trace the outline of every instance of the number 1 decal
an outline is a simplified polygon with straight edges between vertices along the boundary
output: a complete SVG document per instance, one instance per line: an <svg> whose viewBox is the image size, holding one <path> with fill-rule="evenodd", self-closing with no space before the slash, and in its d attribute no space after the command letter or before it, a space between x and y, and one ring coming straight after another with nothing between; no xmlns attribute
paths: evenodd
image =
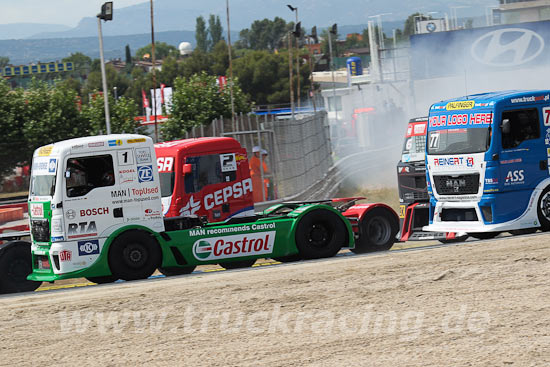
<svg viewBox="0 0 550 367"><path fill-rule="evenodd" d="M122 150L117 152L118 154L118 165L120 166L127 165L131 165L134 163L133 160L133 155L131 150Z"/></svg>

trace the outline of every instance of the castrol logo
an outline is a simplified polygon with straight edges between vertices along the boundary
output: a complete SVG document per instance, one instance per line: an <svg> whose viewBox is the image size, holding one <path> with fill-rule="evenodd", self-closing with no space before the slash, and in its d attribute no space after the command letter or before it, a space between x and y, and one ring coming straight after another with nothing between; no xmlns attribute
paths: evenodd
<svg viewBox="0 0 550 367"><path fill-rule="evenodd" d="M193 254L196 259L200 261L206 261L256 255L265 254L271 254L273 251L275 235L275 231L261 232L210 238L205 238L197 240L193 246Z"/></svg>

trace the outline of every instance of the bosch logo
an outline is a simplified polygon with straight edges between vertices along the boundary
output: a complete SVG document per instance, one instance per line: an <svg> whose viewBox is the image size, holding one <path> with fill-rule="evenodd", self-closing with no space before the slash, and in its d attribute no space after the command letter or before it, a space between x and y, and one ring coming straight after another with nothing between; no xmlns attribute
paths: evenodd
<svg viewBox="0 0 550 367"><path fill-rule="evenodd" d="M153 180L153 170L151 165L147 165L145 166L138 166L138 180L140 183L145 182L152 182Z"/></svg>
<svg viewBox="0 0 550 367"><path fill-rule="evenodd" d="M471 54L477 61L483 64L493 66L517 66L531 61L541 54L545 44L543 38L538 34L531 30L519 28L508 28L493 31L486 34L477 39L473 44L471 48Z"/></svg>
<svg viewBox="0 0 550 367"><path fill-rule="evenodd" d="M89 240L87 241L78 241L78 246L79 256L85 256L90 255L99 254L99 241L97 240Z"/></svg>

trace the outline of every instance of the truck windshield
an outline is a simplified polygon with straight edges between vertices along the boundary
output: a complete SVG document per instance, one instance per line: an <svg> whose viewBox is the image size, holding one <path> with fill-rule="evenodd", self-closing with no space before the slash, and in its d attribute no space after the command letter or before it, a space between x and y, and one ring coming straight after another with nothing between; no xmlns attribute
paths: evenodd
<svg viewBox="0 0 550 367"><path fill-rule="evenodd" d="M32 175L29 193L32 196L54 196L55 190L56 175Z"/></svg>
<svg viewBox="0 0 550 367"><path fill-rule="evenodd" d="M174 184L175 176L174 172L161 172L159 173L160 183L161 193L161 197L168 197L172 195L174 188Z"/></svg>
<svg viewBox="0 0 550 367"><path fill-rule="evenodd" d="M490 143L491 133L491 128L485 127L479 128L454 129L430 131L428 137L428 154L434 155L451 154L455 154L478 153L487 151Z"/></svg>
<svg viewBox="0 0 550 367"><path fill-rule="evenodd" d="M406 138L404 142L402 153L402 162L410 162L423 161L425 157L425 147L426 135L420 136L411 136Z"/></svg>

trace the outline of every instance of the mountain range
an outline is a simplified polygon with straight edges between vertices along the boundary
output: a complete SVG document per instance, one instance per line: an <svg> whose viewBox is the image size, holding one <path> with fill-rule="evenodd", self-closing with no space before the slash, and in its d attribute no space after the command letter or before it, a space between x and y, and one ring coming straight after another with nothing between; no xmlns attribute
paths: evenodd
<svg viewBox="0 0 550 367"><path fill-rule="evenodd" d="M326 0L264 0L252 2L251 0L229 0L232 35L232 40L237 41L239 29L249 28L253 21L278 16L289 22L295 20L295 15L286 5L290 3L298 9L299 18L304 28L309 29L314 25L320 28L327 27L338 22L340 35L363 30L369 20L381 20L385 32L391 36L393 28L402 28L405 19L412 13L421 12L437 17L451 16L452 10L461 18L485 15L486 7L497 5L498 0L348 0L342 3ZM99 55L97 36L97 17L92 16L81 19L77 26L72 28L63 25L31 24L18 23L0 26L0 56L8 56L12 64L56 60L78 51L93 57ZM207 19L210 14L218 15L222 21L222 25L226 30L226 2L221 0L202 0L198 2L186 0L154 0L155 39L172 44L176 46L183 41L194 43L194 33L196 18L201 15ZM113 20L102 24L106 57L123 57L125 44L130 44L132 51L150 43L150 4L148 0L140 4L117 9L115 0L113 16Z"/></svg>

